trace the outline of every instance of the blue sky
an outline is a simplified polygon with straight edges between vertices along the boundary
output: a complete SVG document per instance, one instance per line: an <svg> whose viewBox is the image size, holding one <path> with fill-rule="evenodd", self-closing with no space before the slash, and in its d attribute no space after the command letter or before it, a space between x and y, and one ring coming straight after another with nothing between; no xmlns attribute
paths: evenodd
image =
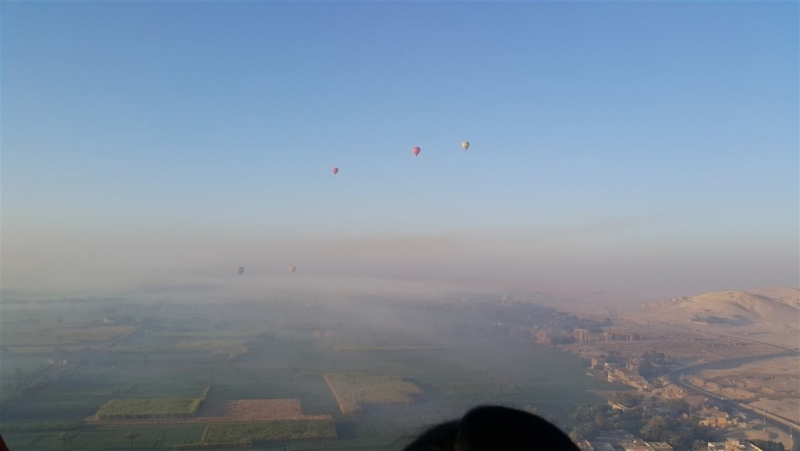
<svg viewBox="0 0 800 451"><path fill-rule="evenodd" d="M20 291L106 292L150 284L150 272L164 274L161 264L209 277L222 268L243 264L266 275L293 262L316 276L417 276L439 271L443 277L496 277L566 286L630 290L646 295L798 284L798 41L798 3L226 3L85 3L4 3L2 14L2 174L4 286ZM93 286L99 267L115 282ZM339 257L313 251L327 246L349 255ZM199 241L210 250L186 260ZM511 273L490 270L503 262L515 268ZM463 139L473 143L466 153L459 148ZM415 144L423 149L418 159L410 153ZM162 243L186 242L167 251Z"/></svg>

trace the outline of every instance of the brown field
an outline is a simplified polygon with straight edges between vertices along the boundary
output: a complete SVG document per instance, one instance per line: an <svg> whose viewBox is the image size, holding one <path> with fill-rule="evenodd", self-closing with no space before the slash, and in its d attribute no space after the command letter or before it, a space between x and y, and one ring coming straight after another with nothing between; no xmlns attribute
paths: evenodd
<svg viewBox="0 0 800 451"><path fill-rule="evenodd" d="M330 415L304 415L301 410L301 403L297 398L291 399L260 399L240 400L234 401L229 403L222 417L227 421L263 421L289 419L329 419Z"/></svg>

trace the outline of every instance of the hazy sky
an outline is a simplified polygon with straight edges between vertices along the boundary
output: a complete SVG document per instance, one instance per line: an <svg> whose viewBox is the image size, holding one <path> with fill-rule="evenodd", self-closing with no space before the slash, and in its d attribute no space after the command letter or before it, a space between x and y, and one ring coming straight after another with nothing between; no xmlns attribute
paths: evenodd
<svg viewBox="0 0 800 451"><path fill-rule="evenodd" d="M268 284L286 277L287 266L297 265L297 278L502 279L545 288L623 290L648 298L769 285L798 286L799 259L798 104L798 3L415 3L5 2L2 13L2 282L7 294L107 294L237 283L246 277ZM473 143L466 153L459 148L463 139ZM241 278L234 273L238 264L248 268ZM423 149L419 158L410 153L416 144Z"/></svg>

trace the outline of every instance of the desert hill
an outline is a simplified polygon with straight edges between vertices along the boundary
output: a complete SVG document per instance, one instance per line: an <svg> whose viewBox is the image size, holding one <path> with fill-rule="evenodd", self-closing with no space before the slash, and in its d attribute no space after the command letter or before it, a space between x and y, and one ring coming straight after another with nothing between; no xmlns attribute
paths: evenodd
<svg viewBox="0 0 800 451"><path fill-rule="evenodd" d="M800 309L800 288L790 287L770 287L766 288L759 288L748 290L748 293L771 298L782 302L792 307Z"/></svg>
<svg viewBox="0 0 800 451"><path fill-rule="evenodd" d="M736 291L726 291L722 292L712 292L690 297L679 298L654 304L645 305L651 313L665 319L675 321L691 321L702 323L732 326L742 326L754 324L771 325L782 325L797 327L800 322L800 310L790 305L785 301L763 295Z"/></svg>

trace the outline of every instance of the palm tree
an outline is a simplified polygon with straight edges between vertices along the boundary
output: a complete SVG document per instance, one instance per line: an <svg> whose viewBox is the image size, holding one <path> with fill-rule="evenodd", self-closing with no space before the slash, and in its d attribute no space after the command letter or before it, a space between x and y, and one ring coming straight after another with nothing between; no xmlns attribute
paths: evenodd
<svg viewBox="0 0 800 451"><path fill-rule="evenodd" d="M132 450L132 446L134 441L139 435L139 433L132 433L127 435L123 438L125 438L129 440L129 449Z"/></svg>
<svg viewBox="0 0 800 451"><path fill-rule="evenodd" d="M624 423L622 420L619 415L613 415L609 421L608 420L608 424L613 430L622 429L624 425Z"/></svg>
<svg viewBox="0 0 800 451"><path fill-rule="evenodd" d="M70 443L73 437L70 435L66 433L61 433L56 437L56 442L57 446L59 446L62 451L64 451L66 448Z"/></svg>
<svg viewBox="0 0 800 451"><path fill-rule="evenodd" d="M587 423L591 423L594 419L593 413L590 409L586 408L581 408L576 412L575 411L574 416L577 421L583 424Z"/></svg>
<svg viewBox="0 0 800 451"><path fill-rule="evenodd" d="M581 441L585 438L583 432L580 428L574 428L568 435L573 442L577 443Z"/></svg>

